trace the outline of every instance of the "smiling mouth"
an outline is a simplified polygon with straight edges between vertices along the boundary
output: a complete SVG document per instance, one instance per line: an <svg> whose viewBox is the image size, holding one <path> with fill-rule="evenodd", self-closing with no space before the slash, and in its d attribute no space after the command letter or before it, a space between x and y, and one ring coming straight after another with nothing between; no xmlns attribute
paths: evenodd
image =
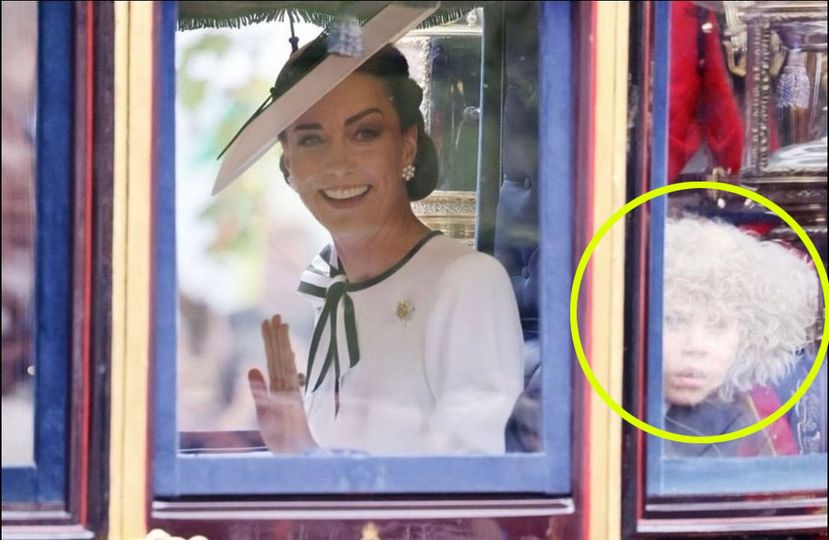
<svg viewBox="0 0 829 540"><path fill-rule="evenodd" d="M341 188L334 188L322 190L322 192L327 198L338 201L342 201L354 199L361 197L369 191L370 187L369 185L358 186Z"/></svg>

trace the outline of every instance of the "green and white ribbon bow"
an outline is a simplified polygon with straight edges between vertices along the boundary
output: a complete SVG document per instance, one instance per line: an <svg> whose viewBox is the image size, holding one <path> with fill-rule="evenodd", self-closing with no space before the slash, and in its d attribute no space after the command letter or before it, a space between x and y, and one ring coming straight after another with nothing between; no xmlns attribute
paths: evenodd
<svg viewBox="0 0 829 540"><path fill-rule="evenodd" d="M360 358L354 304L348 293L350 288L345 274L341 269L333 246L327 246L311 263L301 276L298 291L306 295L317 309L321 309L313 334L307 362L306 373L308 380L305 391L311 386L310 378L319 352L325 350L322 366L311 391L315 391L320 387L333 366L334 371L335 417L340 408L340 381L342 373L338 343L339 306L343 305L341 322L346 340L349 368L356 366ZM326 325L329 329L327 345L321 348L321 343Z"/></svg>

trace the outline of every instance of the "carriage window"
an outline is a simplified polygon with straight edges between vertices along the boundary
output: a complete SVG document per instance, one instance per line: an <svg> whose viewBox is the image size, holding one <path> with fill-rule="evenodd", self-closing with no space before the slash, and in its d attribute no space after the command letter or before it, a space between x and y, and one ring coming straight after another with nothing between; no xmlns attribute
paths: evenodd
<svg viewBox="0 0 829 540"><path fill-rule="evenodd" d="M319 26L298 20L192 30L195 5L181 4L179 13L165 7L166 31L180 24L168 46L176 59L176 183L158 188L175 196L175 268L160 261L162 275L176 274L176 336L160 328L160 342L175 346L175 377L160 375L157 396L175 395L174 407L163 396L157 414L175 418L174 432L162 421L156 447L163 459L155 469L157 495L182 493L531 491L566 493L568 463L542 466L569 446L568 416L542 416L543 386L556 384L555 398L569 411L566 383L567 361L541 372L543 321L539 314L540 267L538 233L538 4L491 42L513 62L486 61L486 10L446 12L396 41L397 52L364 72L401 65L395 54L405 59L419 106L394 88L401 83L357 72L287 127L280 141L238 178L210 194L223 162L215 160L243 124L270 94L290 96L277 75L290 56L292 31L299 42L299 57L318 45ZM373 243L397 255L353 250L349 241L373 230ZM474 472L487 463L492 473L459 483L457 462ZM411 474L426 457L433 473L417 479ZM568 257L561 257L554 275L566 280ZM504 137L502 153L480 157L478 148L499 148ZM252 465L263 473L254 477L233 472ZM349 462L357 457L366 469L357 477ZM514 121L500 126L502 103ZM412 211L394 206L401 192ZM417 191L429 174L434 188ZM423 124L405 120L415 111ZM478 176L482 161L491 174ZM319 463L333 472L320 477ZM285 467L266 466L276 457ZM556 21L569 25L563 10ZM569 58L569 45L556 52Z"/></svg>
<svg viewBox="0 0 829 540"><path fill-rule="evenodd" d="M35 206L35 126L37 47L37 5L33 3L11 4L3 3L2 53L4 67L2 72L3 146L2 200L2 466L28 464L33 461L34 421L34 348L33 341L34 324Z"/></svg>
<svg viewBox="0 0 829 540"><path fill-rule="evenodd" d="M815 363L824 323L824 308L816 264L790 226L768 209L736 194L699 189L674 193L659 203L656 215L652 256L662 271L652 292L651 339L661 336L662 347L650 352L649 418L671 433L694 436L722 435L750 426L777 411L801 386ZM805 229L826 264L825 11L802 9L798 19L776 17L772 8L724 3L724 11L714 12L701 2L670 3L670 63L667 182L715 180L746 186L780 205ZM648 491L651 496L793 491L826 489L826 368L825 363L804 397L781 419L753 434L728 442L701 444L649 439ZM822 38L814 29L823 24Z"/></svg>
<svg viewBox="0 0 829 540"><path fill-rule="evenodd" d="M288 184L279 170L281 151L279 145L236 184L212 197L208 186L217 169L216 155L257 104L289 56L290 25L272 23L227 30L209 29L177 33L178 77L178 162L187 173L177 181L179 288L179 427L188 443L209 436L203 432L232 431L241 443L259 429L247 375L251 368L265 369L265 349L261 333L262 321L277 313L289 329L287 334L298 371L304 376L313 346L320 364L326 359L312 339L320 325L320 300L297 284L324 286L317 277L302 277L322 248L331 242L329 231L315 217L313 204L304 203L303 192ZM420 326L451 324L451 318L429 316L431 310L444 308L428 299L428 288L397 292L407 267L388 273L391 290L376 298L383 285L353 288L344 299L355 301L356 335L345 334L344 345L360 347L362 367L347 352L338 350L331 373L341 380L342 399L322 410L323 388L304 390L306 406L317 415L318 430L348 422L350 414L365 415L367 410L386 409L388 427L379 439L370 441L355 433L350 445L372 453L415 454L425 452L504 451L503 429L523 380L520 352L511 365L481 363L490 374L470 372L474 347L462 352L466 366L456 374L426 373L427 377L449 376L453 385L477 376L483 384L495 383L488 376L512 378L516 383L502 405L486 412L496 416L479 427L492 431L486 446L478 447L448 442L432 446L417 442L418 437L387 431L396 425L409 432L430 428L414 426L420 401L434 399L428 390L399 381L389 384L390 395L384 396L377 378L412 380L419 375L371 364L376 361L391 365L389 358L423 346L405 338ZM411 32L396 44L407 60L412 78L425 90L421 106L426 134L435 142L438 166L437 188L432 195L414 204L414 213L428 226L470 247L474 240L477 178L482 9L475 9L449 24ZM322 29L309 24L294 25L301 45L312 41ZM377 351L395 330L401 330L395 353ZM473 393L455 406L471 425ZM496 315L510 315L515 302L511 295L495 305ZM445 241L441 238L427 241L418 252L426 254ZM386 317L366 318L367 312L387 304ZM498 384L487 388L491 404L499 400ZM321 370L306 373L315 386L323 379ZM372 172L356 168L346 183L357 183L356 175ZM447 296L456 285L447 284L440 294ZM367 193L365 205L380 204ZM445 368L426 364L423 369L440 371ZM481 320L495 330L497 320ZM316 264L326 265L345 261L322 260ZM228 445L233 436L224 435L221 442ZM463 332L463 328L446 328L445 332ZM403 364L416 362L419 351ZM461 430L459 424L439 429ZM346 312L336 314L349 322Z"/></svg>
<svg viewBox="0 0 829 540"><path fill-rule="evenodd" d="M72 357L72 216L72 120L72 4L47 3L4 3L2 49L3 166L2 179L2 432L3 496L4 512L8 502L27 509L26 503L56 507L67 499L69 450L69 373ZM51 32L38 32L45 25ZM43 70L44 61L53 69Z"/></svg>

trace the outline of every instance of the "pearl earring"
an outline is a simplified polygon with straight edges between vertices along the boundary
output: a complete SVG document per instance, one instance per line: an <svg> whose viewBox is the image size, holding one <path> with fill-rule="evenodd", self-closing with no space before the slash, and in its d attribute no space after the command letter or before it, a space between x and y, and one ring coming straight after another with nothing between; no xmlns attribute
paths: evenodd
<svg viewBox="0 0 829 540"><path fill-rule="evenodd" d="M414 177L415 173L415 169L414 165L408 165L403 168L401 177L404 181L408 182Z"/></svg>

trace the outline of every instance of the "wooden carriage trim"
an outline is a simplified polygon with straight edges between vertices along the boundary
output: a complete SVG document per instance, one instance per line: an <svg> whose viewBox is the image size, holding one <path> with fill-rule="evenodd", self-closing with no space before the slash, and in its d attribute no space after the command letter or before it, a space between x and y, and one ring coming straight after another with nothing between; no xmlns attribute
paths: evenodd
<svg viewBox="0 0 829 540"><path fill-rule="evenodd" d="M593 191L592 232L598 230L611 214L626 202L626 154L629 3L625 2L599 2L594 4L595 76L594 106L588 121L593 123L592 177ZM592 257L591 265L589 308L585 327L590 329L588 360L597 378L615 401L621 403L622 393L624 321L625 223L620 222L611 229ZM588 422L590 434L589 456L589 538L618 538L621 528L621 419L601 401L592 391Z"/></svg>
<svg viewBox="0 0 829 540"><path fill-rule="evenodd" d="M112 385L110 469L110 511L111 536L118 538L144 537L148 505L147 484L150 473L147 460L148 422L148 383L150 343L151 196L151 165L153 56L152 51L155 2L116 2L115 7L115 135L112 315Z"/></svg>

